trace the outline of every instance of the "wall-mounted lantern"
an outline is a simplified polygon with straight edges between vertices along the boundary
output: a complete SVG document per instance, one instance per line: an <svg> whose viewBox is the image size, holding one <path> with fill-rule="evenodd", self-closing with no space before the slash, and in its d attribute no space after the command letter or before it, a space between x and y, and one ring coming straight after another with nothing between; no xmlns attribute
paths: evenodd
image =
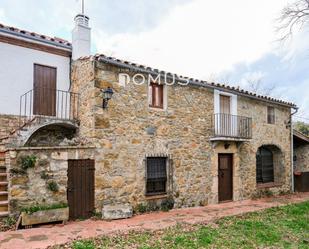
<svg viewBox="0 0 309 249"><path fill-rule="evenodd" d="M227 149L231 146L230 145L229 143L225 143L224 146L225 149Z"/></svg>
<svg viewBox="0 0 309 249"><path fill-rule="evenodd" d="M106 109L108 104L108 101L111 99L114 92L113 92L112 88L109 87L104 90L100 90L102 91L103 99L103 106L102 104L103 109Z"/></svg>

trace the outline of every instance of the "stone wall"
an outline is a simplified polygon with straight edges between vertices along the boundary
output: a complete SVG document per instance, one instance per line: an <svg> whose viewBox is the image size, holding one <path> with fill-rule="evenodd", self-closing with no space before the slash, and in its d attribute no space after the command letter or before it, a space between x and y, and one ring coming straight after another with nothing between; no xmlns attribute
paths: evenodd
<svg viewBox="0 0 309 249"><path fill-rule="evenodd" d="M85 120L81 119L80 133L90 137L97 148L96 165L96 205L99 209L103 204L114 203L130 203L134 206L139 203L147 201L151 198L145 196L145 159L147 155L172 155L173 179L173 194L175 198L176 206L185 206L205 204L211 199L210 182L212 178L210 172L210 160L212 147L209 138L211 134L211 122L213 110L213 92L204 88L175 86L168 88L168 110L164 111L148 108L147 94L148 90L147 85L138 86L130 84L123 88L118 85L117 68L97 63L94 83L92 77L82 82L88 86L93 84L92 89L96 102L84 109L92 111L94 120ZM99 91L109 86L113 87L115 92L108 104L108 109L102 110L102 98ZM80 69L74 73L77 80L79 75L89 62L81 61L74 65ZM84 91L79 91L82 96ZM87 101L87 105L92 103Z"/></svg>
<svg viewBox="0 0 309 249"><path fill-rule="evenodd" d="M8 136L11 131L18 128L19 124L19 116L13 115L6 115L0 114L0 138Z"/></svg>
<svg viewBox="0 0 309 249"><path fill-rule="evenodd" d="M72 64L72 70L71 74L72 82L75 82L71 86L71 91L75 93L79 93L79 102L80 104L78 108L78 119L81 120L79 130L79 135L83 138L85 134L88 138L93 137L94 119L95 97L94 87L95 77L95 62L90 60L82 60Z"/></svg>
<svg viewBox="0 0 309 249"><path fill-rule="evenodd" d="M273 187L269 189L275 193L289 191L291 188L291 128L287 125L290 119L290 109L281 106L238 96L238 115L252 117L252 140L247 143L243 143L240 147L240 172L242 180L241 184L244 197L249 197L251 194L264 188L256 188L256 153L259 147L265 145L270 147L274 155L274 169L275 183ZM267 124L267 105L275 106L275 124ZM280 158L276 159L277 154Z"/></svg>
<svg viewBox="0 0 309 249"><path fill-rule="evenodd" d="M305 145L302 145L294 149L294 155L296 156L296 160L294 162L295 171L298 172L308 172L309 170L309 144Z"/></svg>
<svg viewBox="0 0 309 249"><path fill-rule="evenodd" d="M58 146L62 143L67 140L71 140L75 137L76 133L76 129L74 129L71 127L69 128L65 126L61 125L49 125L47 126L42 128L37 131L33 134L31 136L28 140L25 145L27 147L45 147Z"/></svg>
<svg viewBox="0 0 309 249"><path fill-rule="evenodd" d="M203 205L218 202L218 153L233 153L234 158L233 169L234 194L232 199L237 200L254 196L258 190L256 182L256 153L258 148L263 145L271 145L280 150L283 158L278 164L283 171L277 177L276 187L270 189L275 192L282 192L290 190L290 129L286 127L286 123L289 119L290 109L281 107L276 105L276 125L270 125L266 124L266 114L267 104L244 97L238 97L238 115L253 117L253 139L246 142L229 142L230 146L226 149L223 142L214 143L210 141L212 134L212 116L214 112L214 93L212 89L201 87L176 85L167 87L167 110L159 110L148 107L148 85L127 84L124 88L118 84L118 72L125 72L132 76L133 72L102 63L88 60L81 60L73 63L73 88L81 94L81 118L80 133L89 138L96 147L96 177L95 182L96 206L99 210L104 204L129 203L135 206L140 203L148 203L154 198L159 199L167 196L145 197L145 158L149 155L165 155L171 157L172 181L169 193L174 199L176 207ZM109 86L113 88L114 94L108 105L108 109L102 109L102 99L100 92Z"/></svg>
<svg viewBox="0 0 309 249"><path fill-rule="evenodd" d="M85 147L49 147L38 148L24 148L8 151L6 160L7 170L9 173L9 209L11 213L18 213L23 208L38 205L46 205L63 203L67 203L67 179L68 159L94 159L93 149ZM21 159L26 156L36 156L36 162L34 167L23 170L21 166ZM60 190L57 191L51 191L48 187L49 182L55 182Z"/></svg>

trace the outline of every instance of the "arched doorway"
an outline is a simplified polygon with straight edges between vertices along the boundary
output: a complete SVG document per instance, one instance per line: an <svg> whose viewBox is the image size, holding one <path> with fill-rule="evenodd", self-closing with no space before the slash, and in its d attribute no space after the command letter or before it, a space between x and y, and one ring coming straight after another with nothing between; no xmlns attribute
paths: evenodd
<svg viewBox="0 0 309 249"><path fill-rule="evenodd" d="M265 146L263 146L258 149L256 156L256 182L259 183L265 183L274 182L274 160L273 153L270 149Z"/></svg>

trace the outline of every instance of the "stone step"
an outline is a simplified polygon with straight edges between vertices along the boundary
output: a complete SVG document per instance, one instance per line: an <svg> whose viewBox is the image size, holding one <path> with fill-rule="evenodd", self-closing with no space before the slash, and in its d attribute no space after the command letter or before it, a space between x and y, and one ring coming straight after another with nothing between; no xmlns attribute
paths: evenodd
<svg viewBox="0 0 309 249"><path fill-rule="evenodd" d="M7 200L5 201L0 201L0 206L7 206L8 205L8 201Z"/></svg>
<svg viewBox="0 0 309 249"><path fill-rule="evenodd" d="M103 206L102 211L102 218L105 220L110 220L123 219L132 217L133 213L133 209L131 205L127 204L120 204L118 205L107 205Z"/></svg>
<svg viewBox="0 0 309 249"><path fill-rule="evenodd" d="M0 213L0 217L6 217L10 214L9 213L8 211L3 211L1 212Z"/></svg>
<svg viewBox="0 0 309 249"><path fill-rule="evenodd" d="M8 201L7 200L5 201L0 201L0 212L7 212L8 210Z"/></svg>
<svg viewBox="0 0 309 249"><path fill-rule="evenodd" d="M7 191L8 183L9 182L0 182L0 191L2 192L3 191Z"/></svg>
<svg viewBox="0 0 309 249"><path fill-rule="evenodd" d="M6 166L5 165L1 165L0 168L0 172L2 173L6 173Z"/></svg>
<svg viewBox="0 0 309 249"><path fill-rule="evenodd" d="M6 191L0 191L0 201L8 201L8 192Z"/></svg>
<svg viewBox="0 0 309 249"><path fill-rule="evenodd" d="M7 181L7 173L5 172L0 172L0 181L2 182Z"/></svg>

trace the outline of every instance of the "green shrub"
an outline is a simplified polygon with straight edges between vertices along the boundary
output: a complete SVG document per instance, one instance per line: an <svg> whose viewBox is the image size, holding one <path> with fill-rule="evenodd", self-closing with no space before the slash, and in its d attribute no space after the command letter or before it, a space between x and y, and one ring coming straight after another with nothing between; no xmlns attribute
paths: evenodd
<svg viewBox="0 0 309 249"><path fill-rule="evenodd" d="M16 175L22 175L26 174L26 171L23 169L15 168L11 168L10 170L11 174Z"/></svg>
<svg viewBox="0 0 309 249"><path fill-rule="evenodd" d="M26 156L22 156L20 159L21 161L21 167L23 170L27 170L29 168L33 168L35 165L37 159L35 155L30 155Z"/></svg>
<svg viewBox="0 0 309 249"><path fill-rule="evenodd" d="M89 240L86 240L82 241L76 241L74 242L72 247L74 248L72 249L95 249L95 246L93 241Z"/></svg>
<svg viewBox="0 0 309 249"><path fill-rule="evenodd" d="M46 180L49 179L49 175L44 171L42 171L40 175L41 179L42 179Z"/></svg>
<svg viewBox="0 0 309 249"><path fill-rule="evenodd" d="M161 210L164 211L168 211L172 209L173 209L174 205L174 200L170 198L167 199L162 201L161 206Z"/></svg>
<svg viewBox="0 0 309 249"><path fill-rule="evenodd" d="M39 205L23 208L22 207L21 211L27 213L27 214L31 214L36 212L39 211L50 210L55 209L64 208L68 207L68 204L62 203L58 204L46 205Z"/></svg>
<svg viewBox="0 0 309 249"><path fill-rule="evenodd" d="M59 191L59 187L57 183L54 181L50 181L49 183L48 181L47 187L50 191L54 192L58 192Z"/></svg>
<svg viewBox="0 0 309 249"><path fill-rule="evenodd" d="M10 217L5 217L3 220L5 226L10 227L11 227L16 224L16 220L15 217L12 217L8 216Z"/></svg>
<svg viewBox="0 0 309 249"><path fill-rule="evenodd" d="M92 213L92 218L97 219L101 219L102 217L102 212L94 211Z"/></svg>
<svg viewBox="0 0 309 249"><path fill-rule="evenodd" d="M147 205L146 205L142 203L141 203L137 205L136 210L138 213L143 213L147 212Z"/></svg>

